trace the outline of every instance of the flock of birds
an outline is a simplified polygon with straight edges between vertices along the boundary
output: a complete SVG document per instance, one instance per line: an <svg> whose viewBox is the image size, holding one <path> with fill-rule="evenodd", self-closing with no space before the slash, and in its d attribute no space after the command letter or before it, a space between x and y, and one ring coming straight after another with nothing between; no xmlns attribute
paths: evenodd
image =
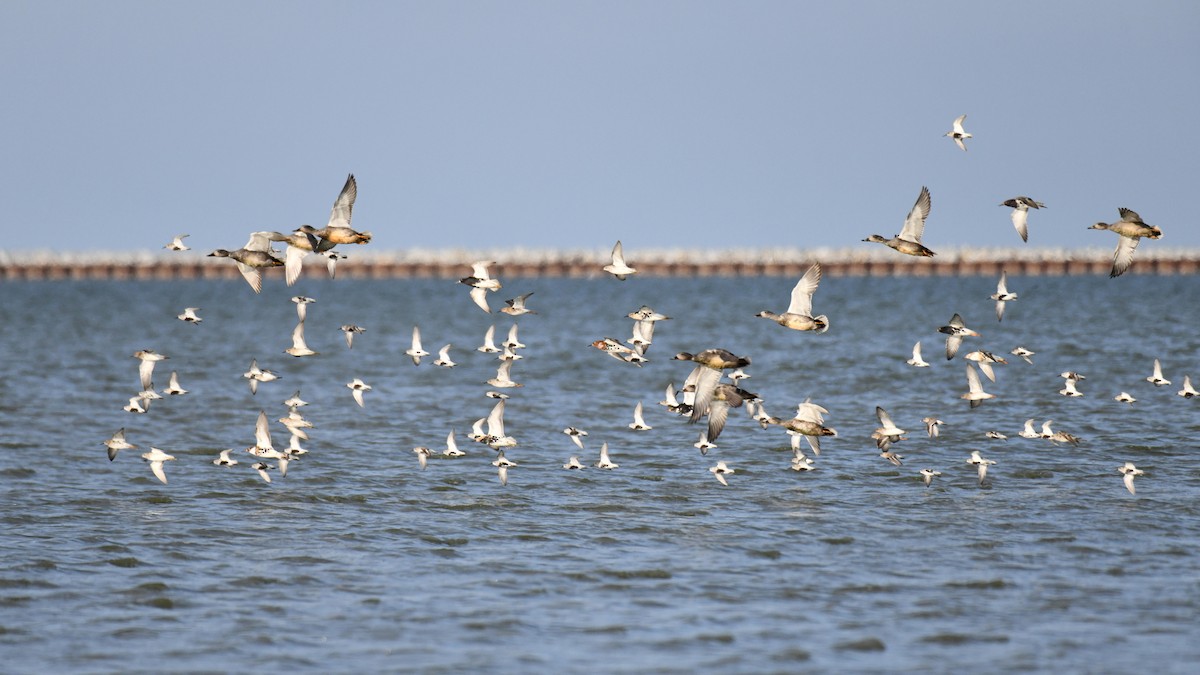
<svg viewBox="0 0 1200 675"><path fill-rule="evenodd" d="M793 416L781 418L766 414L762 398L740 386L752 359L712 347L695 353L680 352L672 358L693 364L680 389L669 383L659 404L693 424L704 421L695 447L705 454L714 447L733 409L742 407L765 429L779 426L790 437L792 471L812 471L817 465L805 450L819 457L821 437L837 437L837 431L824 423L828 410L809 399L799 403ZM306 224L289 234L264 231L252 233L248 242L237 250L218 249L207 255L232 259L255 294L261 292L264 268L282 267L289 287L300 277L304 260L310 253L326 257L329 277L335 277L336 261L345 257L336 246L370 243L372 233L353 230L350 223L358 185L350 174L336 200L326 227L318 229ZM504 454L519 442L504 430L506 390L524 386L512 378L513 363L523 358L516 322L502 343L496 344L494 323L476 351L497 356L497 371L485 396L496 400L487 416L476 421L468 438L492 449L498 479L506 486L510 469L519 465ZM314 425L300 412L306 403L298 391L283 403L289 412L277 420L289 432L288 446L276 448L267 412L261 410L255 424L254 443L245 449L255 460L249 465L268 484L274 471L285 477L290 463L308 453L301 445ZM756 314L790 330L823 333L831 328L828 316L813 313L813 298L821 280L821 265L815 262L796 283L783 314L765 310ZM671 318L644 305L626 316L634 321L629 340L606 337L593 341L592 346L617 360L637 366L645 364L657 323ZM920 242L933 200L924 186L898 234L889 239L873 234L863 241L882 243L902 254L927 258L936 254ZM1137 213L1121 207L1119 221L1092 225L1119 234L1111 278L1128 270L1140 238L1160 239L1162 230L1145 223ZM155 365L169 357L148 348L132 354L139 360L140 391L123 408L130 413L145 414L156 399L187 394L174 371L161 393L152 384ZM1008 360L987 350L965 353L967 389L961 396L973 408L996 396L984 390L981 377L996 382L995 366ZM904 457L893 449L908 436L882 407L875 408L879 426L872 435L882 459L902 467ZM488 295L502 289L502 282L490 275L491 260L471 263L472 273L458 282L469 287L469 298L480 309L491 314ZM290 347L283 351L297 359L319 355L306 344L304 331L307 308L315 299L299 295L292 298L298 313ZM938 332L945 334L945 359L954 360L965 338L980 336L956 313ZM1045 208L1045 204L1021 195L1000 204L1012 208L1012 223L1024 242L1028 240L1028 210ZM1082 441L1068 432L1053 430L1049 419L1037 430L1033 419L1027 420L1019 436L1077 445ZM422 445L413 449L422 471L435 453L450 459L465 456L451 430L440 453ZM617 241L604 271L622 281L638 272L626 263L621 241ZM161 483L167 483L165 464L177 458L153 446L141 456ZM1018 300L1002 272L993 296L997 321L1003 321L1006 303ZM280 378L253 360L243 375L253 395L260 384ZM514 317L538 313L527 305L532 292L509 299L499 311ZM122 450L135 449L123 427L104 442L111 462ZM985 484L989 467L997 463L974 450L965 461L976 468L979 485ZM432 354L423 348L419 327L413 326L411 345L405 353L417 365ZM1085 375L1064 371L1062 396L1082 397L1077 385ZM1144 472L1128 461L1117 468L1129 493L1135 493L1134 478ZM948 135L963 151L972 135L963 129L964 115L956 119ZM358 406L373 387L357 377L345 384ZM603 442L594 468L611 471L619 467ZM721 460L708 469L723 486L736 471ZM640 400L628 427L635 431L650 431ZM240 465L231 448L222 450L212 463L222 468ZM581 451L588 432L572 425L562 430ZM199 307L186 307L177 318L185 323L200 324ZM349 350L363 327L349 323L341 327ZM439 350L434 366L453 368L449 343ZM917 341L907 362L913 368L928 367ZM1148 381L1157 386L1169 385L1157 359ZM923 420L929 437L937 437L942 421L930 416ZM943 472L925 467L917 473L926 487ZM576 472L589 466L572 454L562 469ZM1200 396L1187 376L1178 395L1189 398ZM163 248L175 251L189 250L181 233ZM1018 346L1009 353L1032 364L1033 351ZM1136 399L1124 390L1114 400L1132 404ZM988 431L987 438L1006 440L1004 433ZM276 242L285 246L281 253L272 247Z"/></svg>

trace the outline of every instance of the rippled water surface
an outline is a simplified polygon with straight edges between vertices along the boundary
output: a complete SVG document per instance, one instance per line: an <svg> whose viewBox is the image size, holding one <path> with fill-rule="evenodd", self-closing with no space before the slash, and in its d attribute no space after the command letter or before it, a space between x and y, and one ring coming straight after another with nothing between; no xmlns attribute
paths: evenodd
<svg viewBox="0 0 1200 675"><path fill-rule="evenodd" d="M508 279L491 304L530 291L533 314L518 318L524 357L513 366L506 430L518 439L508 486L499 485L490 450L465 438L495 402L483 396L498 361L474 350L492 322L501 342L514 319L476 309L463 286L447 281L302 281L291 290L272 276L259 297L240 281L4 283L0 288L0 341L8 358L0 384L0 551L0 652L5 672L595 672L1018 671L1189 672L1200 659L1200 446L1200 400L1177 397L1186 373L1200 374L1200 298L1196 277L1009 278L1020 298L997 324L991 300L995 279L825 279L813 303L833 324L823 336L789 331L753 314L785 308L793 279ZM704 457L692 446L700 430L656 404L668 382L681 383L690 366L669 356L713 346L753 357L745 387L760 394L771 414L787 416L807 396L826 407L839 437L826 439L815 472L791 472L789 438L734 411L717 447ZM310 453L268 486L249 468L257 413L278 417L297 388L309 403ZM945 361L939 327L957 311L983 336L964 345L1004 354L1019 344L1037 352L1032 366L1012 357L984 387L998 398L967 408L964 360ZM601 336L629 337L628 313L643 303L666 313L642 369L614 360L587 345ZM144 416L120 409L139 388L135 351L146 347L168 355L153 377L160 389L174 369L189 394L155 402ZM901 468L882 460L870 437L878 404L909 432ZM457 368L415 367L404 353L416 323L430 352L449 342ZM305 325L314 358L288 357L296 292L315 297ZM1078 448L1016 437L1028 417L1084 438ZM451 429L468 456L418 465L413 446L441 449ZM574 453L591 465L605 441L620 469L567 472L560 467ZM138 456L152 445L176 456L161 485ZM252 395L243 377L252 358L283 376ZM109 462L101 442L122 426L138 447ZM973 449L997 461L983 487L965 460ZM1057 395L1064 369L1085 373L1077 400ZM1128 494L1115 468L1128 460L1146 471ZM360 409L344 384L356 376L373 386ZM707 469L719 459L737 470L724 488ZM919 339L931 368L917 370L904 364ZM1156 357L1173 385L1157 388L1146 381ZM933 414L946 422L938 439L927 437L920 419ZM347 322L367 327L348 350L338 327ZM581 453L561 431L571 424L589 431ZM626 428L640 399L652 431ZM201 306L199 326L174 319L187 306ZM230 447L240 465L222 469L210 461ZM916 474L924 466L944 473L929 489ZM1111 400L1122 389L1139 399L1132 407ZM284 427L273 422L276 446L287 445ZM1007 442L984 438L989 429L1009 434Z"/></svg>

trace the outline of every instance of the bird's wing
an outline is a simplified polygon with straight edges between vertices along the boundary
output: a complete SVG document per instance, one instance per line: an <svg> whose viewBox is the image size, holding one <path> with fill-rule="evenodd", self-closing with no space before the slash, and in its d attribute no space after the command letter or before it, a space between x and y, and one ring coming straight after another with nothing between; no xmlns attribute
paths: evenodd
<svg viewBox="0 0 1200 675"><path fill-rule="evenodd" d="M505 407L505 401L502 399L497 402L487 417L487 423L488 435L503 438L505 435L503 418ZM506 364L511 364L511 362L506 362Z"/></svg>
<svg viewBox="0 0 1200 675"><path fill-rule="evenodd" d="M619 239L614 246L611 256L612 265L618 267L626 267L623 256L623 247L621 242Z"/></svg>
<svg viewBox="0 0 1200 675"><path fill-rule="evenodd" d="M293 349L300 350L307 350L308 348L305 341L304 334L304 322L300 320L295 327L292 334L292 343Z"/></svg>
<svg viewBox="0 0 1200 675"><path fill-rule="evenodd" d="M357 195L357 189L355 177L350 173L342 190L334 203L328 223L330 227L350 227L353 206Z"/></svg>
<svg viewBox="0 0 1200 675"><path fill-rule="evenodd" d="M1120 236L1117 247L1114 254L1114 262L1110 277L1117 277L1124 273L1132 264L1134 253L1140 241L1140 238L1132 238Z"/></svg>
<svg viewBox="0 0 1200 675"><path fill-rule="evenodd" d="M1023 241L1028 242L1028 209L1013 209L1011 216L1013 224L1016 230L1021 237Z"/></svg>
<svg viewBox="0 0 1200 675"><path fill-rule="evenodd" d="M694 423L707 413L716 386L722 375L721 371L706 367L702 365L698 365L693 372L696 377L693 407L689 421Z"/></svg>
<svg viewBox="0 0 1200 675"><path fill-rule="evenodd" d="M490 313L491 311L487 299L487 289L480 287L472 287L469 294L473 302L484 311Z"/></svg>
<svg viewBox="0 0 1200 675"><path fill-rule="evenodd" d="M900 234L900 238L915 242L920 243L922 238L926 220L931 210L931 196L927 187L923 187L918 198L907 216Z"/></svg>
<svg viewBox="0 0 1200 675"><path fill-rule="evenodd" d="M967 115L963 114L954 120L953 124L953 128L956 133L961 134L965 133L963 123Z"/></svg>
<svg viewBox="0 0 1200 675"><path fill-rule="evenodd" d="M818 424L823 424L823 414L828 413L828 410L817 404L806 401L797 406L795 418L801 420L814 422Z"/></svg>
<svg viewBox="0 0 1200 675"><path fill-rule="evenodd" d="M143 391L150 389L152 385L152 373L155 366L155 362L151 360L145 359L140 362L139 367L139 373L141 386Z"/></svg>
<svg viewBox="0 0 1200 675"><path fill-rule="evenodd" d="M946 338L946 356L947 360L951 360L958 351L962 341L962 337L951 334Z"/></svg>
<svg viewBox="0 0 1200 675"><path fill-rule="evenodd" d="M730 407L726 401L721 399L713 399L709 407L708 415L707 438L711 443L719 436L725 425Z"/></svg>
<svg viewBox="0 0 1200 675"><path fill-rule="evenodd" d="M304 258L309 252L297 246L288 246L285 253L285 279L288 286L292 286L300 276L302 271L302 264Z"/></svg>
<svg viewBox="0 0 1200 675"><path fill-rule="evenodd" d="M262 285L262 275L259 269L247 265L237 260L238 269L246 281L256 293L261 293Z"/></svg>
<svg viewBox="0 0 1200 675"><path fill-rule="evenodd" d="M642 426L646 426L644 418L644 409L643 404L640 400L636 405L634 411L634 424Z"/></svg>
<svg viewBox="0 0 1200 675"><path fill-rule="evenodd" d="M1144 223L1139 214L1132 210L1123 207L1119 208L1119 213L1123 221L1138 223Z"/></svg>
<svg viewBox="0 0 1200 675"><path fill-rule="evenodd" d="M492 261L477 261L472 263L472 268L473 270L472 275L478 279L485 280L490 279L489 272L489 266L495 263Z"/></svg>
<svg viewBox="0 0 1200 675"><path fill-rule="evenodd" d="M787 312L804 316L811 316L812 295L816 291L820 281L822 272L819 263L814 263L806 272L793 288L790 302Z"/></svg>
<svg viewBox="0 0 1200 675"><path fill-rule="evenodd" d="M877 405L876 411L877 417L881 425L886 428L895 428L895 427L889 414L885 410L878 406Z"/></svg>
<svg viewBox="0 0 1200 675"><path fill-rule="evenodd" d="M272 252L270 236L275 233L266 231L252 232L250 237L243 248L252 251Z"/></svg>
<svg viewBox="0 0 1200 675"><path fill-rule="evenodd" d="M967 366L967 381L970 394L971 393L982 393L982 386L977 372L969 363Z"/></svg>
<svg viewBox="0 0 1200 675"><path fill-rule="evenodd" d="M255 443L256 447L266 449L274 449L270 433L268 419L264 411L260 411L256 424L255 433Z"/></svg>

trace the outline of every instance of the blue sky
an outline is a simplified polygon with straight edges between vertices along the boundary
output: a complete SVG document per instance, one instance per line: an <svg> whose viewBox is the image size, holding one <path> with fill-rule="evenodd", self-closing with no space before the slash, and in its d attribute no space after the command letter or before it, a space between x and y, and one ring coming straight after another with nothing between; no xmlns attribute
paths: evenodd
<svg viewBox="0 0 1200 675"><path fill-rule="evenodd" d="M533 247L607 249L619 237L632 258L640 248L871 247L864 236L895 234L923 184L934 198L924 242L931 247L1022 246L1000 201L1024 193L1049 205L1030 217L1030 246L1112 248L1114 235L1085 229L1125 205L1165 231L1155 247L1200 246L1200 229L1191 206L1200 176L1200 3L1190 2L397 2L0 2L0 79L5 142L0 167L7 204L4 249L153 250L185 231L196 250L241 246L253 230L289 230L303 223L322 225L348 172L360 181L354 224L375 234L375 249ZM963 112L973 138L965 154L943 135Z"/></svg>

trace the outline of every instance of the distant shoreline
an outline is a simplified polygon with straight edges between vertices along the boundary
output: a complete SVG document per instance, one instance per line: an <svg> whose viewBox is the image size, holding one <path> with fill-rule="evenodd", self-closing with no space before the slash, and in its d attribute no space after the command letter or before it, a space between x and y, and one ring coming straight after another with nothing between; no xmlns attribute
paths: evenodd
<svg viewBox="0 0 1200 675"><path fill-rule="evenodd" d="M642 277L761 276L799 276L814 262L820 261L826 276L995 276L1005 271L1014 276L1108 275L1112 265L1112 251L1096 249L963 249L944 251L934 258L912 258L885 250L833 249L742 249L731 251L650 250L629 252L628 259ZM599 278L609 276L602 271L607 251L553 251L520 249L484 251L451 250L435 251L374 252L361 247L340 247L348 257L337 264L337 277L357 279L460 278L469 275L472 260L495 260L491 270L495 277ZM234 279L240 277L235 264L199 253L135 252L60 253L0 251L0 280L104 280ZM1194 275L1200 273L1200 249L1139 249L1129 275ZM303 275L314 278L327 277L324 259L309 255ZM268 277L283 273L267 270Z"/></svg>

